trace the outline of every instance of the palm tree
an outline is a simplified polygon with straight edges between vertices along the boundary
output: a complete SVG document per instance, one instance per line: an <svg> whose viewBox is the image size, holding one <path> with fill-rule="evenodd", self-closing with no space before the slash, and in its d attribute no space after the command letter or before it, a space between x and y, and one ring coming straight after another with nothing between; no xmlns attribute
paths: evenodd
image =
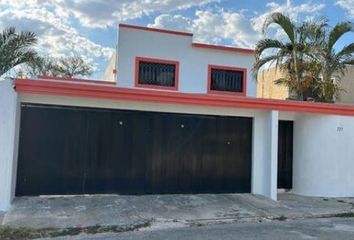
<svg viewBox="0 0 354 240"><path fill-rule="evenodd" d="M334 28L330 30L326 29L322 35L322 41L318 41L316 45L312 48L313 54L321 65L320 77L321 79L319 86L320 90L317 97L319 101L332 102L340 90L339 83L340 78L345 74L347 64L348 65L354 65L354 42L351 43L345 46L340 50L336 52L335 46L337 42L341 39L341 37L347 33L354 32L354 24L350 22L339 22Z"/></svg>
<svg viewBox="0 0 354 240"><path fill-rule="evenodd" d="M302 71L301 66L303 62L303 55L306 47L304 43L305 38L303 32L299 31L300 27L298 27L286 16L281 13L276 12L268 16L265 21L262 31L265 34L271 24L276 24L284 31L287 38L285 42L275 39L265 38L257 43L255 51L256 61L254 65L254 71L256 76L263 65L276 63L276 67L286 72L287 78L285 79L280 79L278 83L287 85L291 93L295 93L298 100L303 100L302 77ZM267 55L263 57L264 53L268 53Z"/></svg>
<svg viewBox="0 0 354 240"><path fill-rule="evenodd" d="M10 27L2 31L4 32L0 33L0 77L14 67L23 63L27 63L33 61L37 55L32 46L37 43L37 38L34 32L24 32L16 33L15 27Z"/></svg>

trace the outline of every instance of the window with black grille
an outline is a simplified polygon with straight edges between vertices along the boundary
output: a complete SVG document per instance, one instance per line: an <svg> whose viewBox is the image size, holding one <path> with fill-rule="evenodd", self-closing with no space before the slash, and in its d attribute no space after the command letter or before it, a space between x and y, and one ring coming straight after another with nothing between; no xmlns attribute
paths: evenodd
<svg viewBox="0 0 354 240"><path fill-rule="evenodd" d="M244 71L240 70L231 70L223 69L211 68L210 85L210 90L221 91L233 92L242 93L244 88L243 84L244 75Z"/></svg>
<svg viewBox="0 0 354 240"><path fill-rule="evenodd" d="M147 61L139 61L138 83L141 84L160 86L171 87L175 87L176 81L176 64L162 63L158 63Z"/></svg>

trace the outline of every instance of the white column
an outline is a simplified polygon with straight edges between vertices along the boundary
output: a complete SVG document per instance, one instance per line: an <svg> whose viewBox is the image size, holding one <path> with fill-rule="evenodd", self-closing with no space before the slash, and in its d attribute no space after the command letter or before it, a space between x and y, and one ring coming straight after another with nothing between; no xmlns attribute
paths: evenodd
<svg viewBox="0 0 354 240"><path fill-rule="evenodd" d="M13 195L13 187L15 180L15 174L16 170L15 161L17 153L16 152L16 138L17 132L16 125L18 124L17 119L17 113L18 107L17 94L14 89L12 80L8 79L0 79L0 210L5 211L9 209Z"/></svg>
<svg viewBox="0 0 354 240"><path fill-rule="evenodd" d="M264 112L257 113L254 119L253 128L253 139L252 184L252 193L257 194L263 195L277 201L277 162L278 140L278 125L279 115L278 111L268 111Z"/></svg>
<svg viewBox="0 0 354 240"><path fill-rule="evenodd" d="M278 164L278 134L279 116L279 112L277 111L271 111L270 116L270 123L271 138L270 143L271 141L270 160L270 198L274 200L277 200L277 184Z"/></svg>

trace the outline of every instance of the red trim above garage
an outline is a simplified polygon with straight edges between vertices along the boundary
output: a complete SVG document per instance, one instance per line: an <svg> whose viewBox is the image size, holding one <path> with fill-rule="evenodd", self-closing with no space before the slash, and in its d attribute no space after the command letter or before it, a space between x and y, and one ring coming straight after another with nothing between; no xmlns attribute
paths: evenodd
<svg viewBox="0 0 354 240"><path fill-rule="evenodd" d="M15 82L16 92L23 93L57 95L84 97L107 99L165 103L209 106L239 108L265 110L275 110L295 112L303 112L316 113L354 116L354 106L350 105L346 105L306 102L282 100L278 100L221 95L193 94L142 89L133 89L121 88L104 83L100 84L90 84L80 81L59 81L40 79L42 80L18 79Z"/></svg>

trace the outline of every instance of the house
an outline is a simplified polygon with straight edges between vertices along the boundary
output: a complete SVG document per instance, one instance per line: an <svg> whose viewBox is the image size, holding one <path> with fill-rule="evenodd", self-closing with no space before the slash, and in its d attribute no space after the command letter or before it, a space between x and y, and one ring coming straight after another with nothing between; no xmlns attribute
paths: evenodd
<svg viewBox="0 0 354 240"><path fill-rule="evenodd" d="M259 73L257 81L257 97L261 98L282 99L287 99L289 96L289 92L287 87L282 86L274 84L274 80L281 78L284 74L279 70L274 69L276 68L269 68L271 69L264 70ZM344 91L340 91L337 99L336 100L337 103L354 104L354 66L350 65L347 65L347 69L344 74L344 75L340 77L339 87Z"/></svg>
<svg viewBox="0 0 354 240"><path fill-rule="evenodd" d="M118 55L114 72L116 81L72 79L41 77L34 79L5 80L0 82L0 210L7 210L15 196L110 193L129 194L198 193L255 193L276 200L278 188L285 188L302 195L333 197L354 196L354 147L354 106L256 98L257 83L251 71L254 60L253 50L193 42L193 35L189 33L120 24L119 29Z"/></svg>

